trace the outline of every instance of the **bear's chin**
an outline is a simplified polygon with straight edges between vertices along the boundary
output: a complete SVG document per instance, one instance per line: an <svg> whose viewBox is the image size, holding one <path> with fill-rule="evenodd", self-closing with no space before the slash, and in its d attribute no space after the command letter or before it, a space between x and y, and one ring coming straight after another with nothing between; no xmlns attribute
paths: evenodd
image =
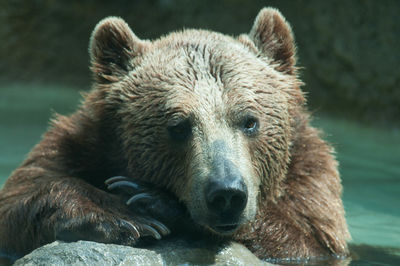
<svg viewBox="0 0 400 266"><path fill-rule="evenodd" d="M198 224L201 226L214 235L216 235L224 237L229 236L233 234L244 224L243 220L245 219L234 219L230 221L226 221L222 222L223 221L215 221L219 219L211 219L210 218L209 222L204 222Z"/></svg>
<svg viewBox="0 0 400 266"><path fill-rule="evenodd" d="M255 212L251 209L247 209L238 215L218 215L212 214L206 211L204 212L190 212L191 220L193 221L201 228L210 233L214 235L224 237L228 237L236 233L237 231L255 218Z"/></svg>
<svg viewBox="0 0 400 266"><path fill-rule="evenodd" d="M226 236L233 235L231 234L235 233L240 226L240 224L223 224L219 225L207 226L208 230L217 235Z"/></svg>

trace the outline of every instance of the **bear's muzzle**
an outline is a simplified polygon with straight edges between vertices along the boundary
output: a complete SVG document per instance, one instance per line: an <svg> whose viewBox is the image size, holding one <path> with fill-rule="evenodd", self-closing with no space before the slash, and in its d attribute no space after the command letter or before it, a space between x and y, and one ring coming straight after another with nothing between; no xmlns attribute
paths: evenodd
<svg viewBox="0 0 400 266"><path fill-rule="evenodd" d="M227 149L224 141L215 141L212 146L214 150L214 154L210 174L204 190L204 194L209 215L209 227L218 233L223 234L229 234L236 230L240 224L239 219L245 208L247 203L248 193L247 187L239 170L227 156Z"/></svg>

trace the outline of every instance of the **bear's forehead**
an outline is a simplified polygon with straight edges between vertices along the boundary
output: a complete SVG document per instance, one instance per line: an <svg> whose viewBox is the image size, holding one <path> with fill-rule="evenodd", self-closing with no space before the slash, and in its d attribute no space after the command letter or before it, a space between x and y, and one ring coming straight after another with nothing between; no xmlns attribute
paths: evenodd
<svg viewBox="0 0 400 266"><path fill-rule="evenodd" d="M275 97L283 98L283 94L277 93L283 85L286 86L290 83L282 73L275 71L265 58L261 58L243 44L231 37L216 33L205 31L192 30L174 33L153 42L152 47L143 57L139 65L131 72L135 93L147 99L149 103L160 103L164 110L181 113L190 112L194 110L203 116L214 113L237 113L245 111L249 108L257 108L260 101L275 101Z"/></svg>
<svg viewBox="0 0 400 266"><path fill-rule="evenodd" d="M152 86L171 87L184 87L188 90L204 89L217 90L223 90L227 92L243 88L258 88L265 85L270 81L281 80L280 74L271 66L265 58L261 58L247 47L235 39L218 33L201 30L188 30L173 33L153 42L152 47L144 56L139 67L134 70L135 77L140 77L142 82L146 83L150 82Z"/></svg>
<svg viewBox="0 0 400 266"><path fill-rule="evenodd" d="M264 61L259 58L247 47L234 38L219 33L202 30L184 30L186 31L172 33L154 42L152 55L158 59L162 66L173 68L178 66L189 67L198 67L197 71L208 70L232 71L237 70L241 67L246 66L246 68L241 68L239 72L255 70L257 72L261 69L270 69L269 65Z"/></svg>

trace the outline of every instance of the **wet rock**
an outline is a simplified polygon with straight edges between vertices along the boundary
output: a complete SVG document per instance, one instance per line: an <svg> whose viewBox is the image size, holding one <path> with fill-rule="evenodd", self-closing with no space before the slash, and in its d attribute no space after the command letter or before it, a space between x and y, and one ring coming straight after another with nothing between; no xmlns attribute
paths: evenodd
<svg viewBox="0 0 400 266"><path fill-rule="evenodd" d="M202 242L190 243L178 240L178 241L161 242L159 245L148 249L142 248L135 248L111 244L104 244L86 241L80 241L72 243L65 243L57 241L39 248L22 258L16 261L14 265L271 265L261 261L246 248L242 245L237 243L231 243L225 246L205 246Z"/></svg>

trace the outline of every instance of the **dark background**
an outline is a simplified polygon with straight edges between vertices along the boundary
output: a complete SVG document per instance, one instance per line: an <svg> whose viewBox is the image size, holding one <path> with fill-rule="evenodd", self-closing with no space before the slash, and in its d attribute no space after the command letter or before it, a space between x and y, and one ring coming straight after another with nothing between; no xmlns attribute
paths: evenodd
<svg viewBox="0 0 400 266"><path fill-rule="evenodd" d="M302 67L301 76L307 85L303 89L309 93L309 100L312 110L338 116L344 116L367 123L396 127L400 126L400 1L392 0L354 0L350 1L292 0L251 1L245 0L204 0L200 1L178 0L117 0L113 1L77 0L66 1L46 0L0 0L0 84L17 83L53 84L69 86L83 90L90 88L90 78L87 49L89 37L98 20L110 15L122 16L140 38L153 39L174 30L185 28L203 28L234 35L249 31L258 12L263 6L272 6L278 8L292 25L298 46L299 56L299 63Z"/></svg>

